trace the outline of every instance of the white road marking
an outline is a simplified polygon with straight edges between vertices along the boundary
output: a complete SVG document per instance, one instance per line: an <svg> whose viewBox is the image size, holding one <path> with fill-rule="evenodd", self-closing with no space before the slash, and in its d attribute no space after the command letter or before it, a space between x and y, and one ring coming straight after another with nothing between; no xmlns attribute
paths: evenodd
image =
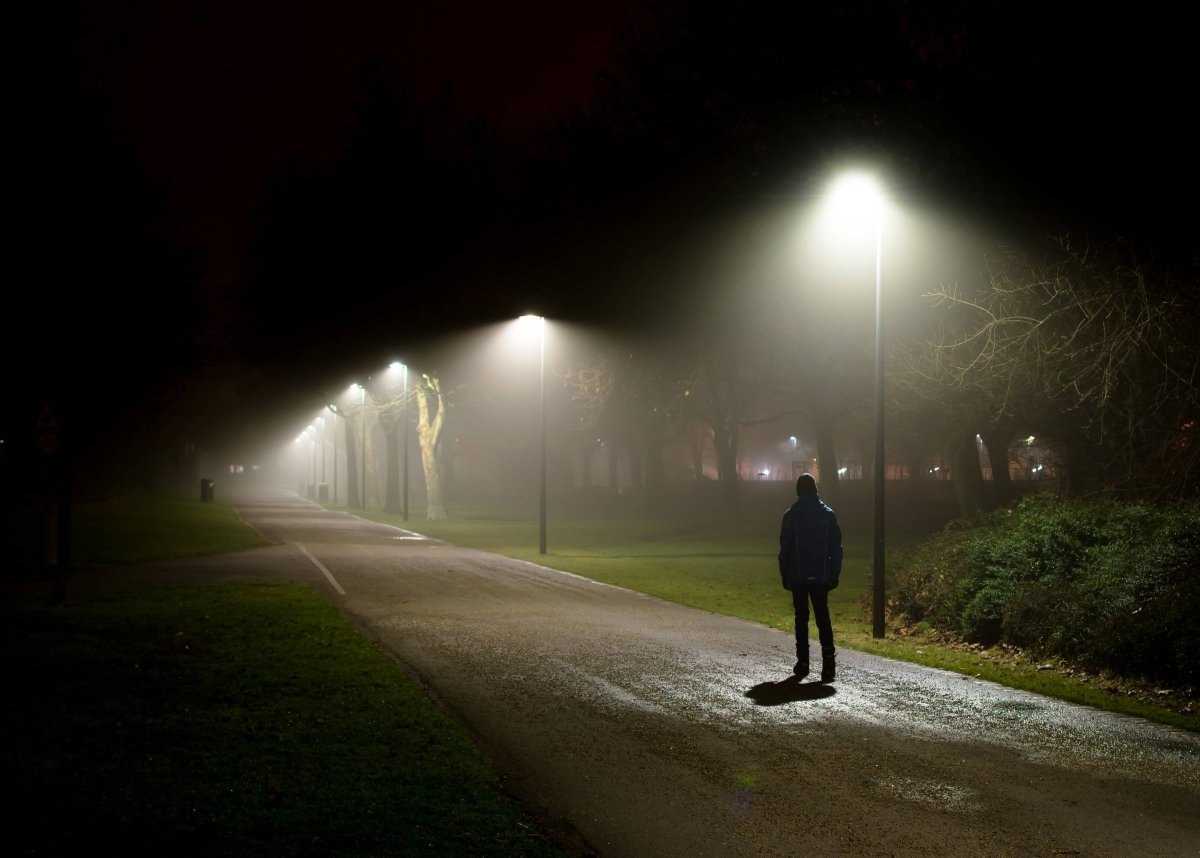
<svg viewBox="0 0 1200 858"><path fill-rule="evenodd" d="M324 575L335 589L341 595L346 595L346 592L337 581L329 570L316 558L302 544L296 543L297 546Z"/></svg>

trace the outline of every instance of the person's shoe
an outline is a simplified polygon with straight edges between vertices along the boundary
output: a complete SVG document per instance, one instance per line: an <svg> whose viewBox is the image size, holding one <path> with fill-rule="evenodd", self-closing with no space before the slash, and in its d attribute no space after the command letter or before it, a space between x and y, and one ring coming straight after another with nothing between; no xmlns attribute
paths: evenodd
<svg viewBox="0 0 1200 858"><path fill-rule="evenodd" d="M822 659L821 682L832 682L835 678L836 673L835 666L835 650L823 650Z"/></svg>
<svg viewBox="0 0 1200 858"><path fill-rule="evenodd" d="M810 673L810 666L808 660L798 660L794 666L793 672L798 678L802 679Z"/></svg>

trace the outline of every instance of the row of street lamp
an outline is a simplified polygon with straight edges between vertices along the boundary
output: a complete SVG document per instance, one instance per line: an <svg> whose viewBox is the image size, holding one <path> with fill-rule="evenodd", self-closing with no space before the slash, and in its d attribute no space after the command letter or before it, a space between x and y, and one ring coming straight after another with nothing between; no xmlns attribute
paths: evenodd
<svg viewBox="0 0 1200 858"><path fill-rule="evenodd" d="M539 553L547 554L547 437L545 371L545 317L529 314L517 318L518 325L534 326L537 332L539 356L538 378L539 388ZM407 365L394 361L388 369L402 371L403 378L401 399L404 411L402 418L402 446L400 455L402 494L401 508L403 520L407 521L409 516L408 429L409 386ZM366 466L367 432L366 414L368 391L364 384L356 383L351 385L349 392L358 394L361 422L360 457L361 461L360 480L360 504L365 508L366 500L367 471ZM327 406L333 413L340 413L334 404ZM316 432L311 423L305 432Z"/></svg>
<svg viewBox="0 0 1200 858"><path fill-rule="evenodd" d="M884 429L884 386L882 248L884 199L876 182L865 174L846 175L834 185L831 202L856 222L866 221L872 227L874 240L875 313L874 420L873 600L872 623L874 638L884 637L885 596L884 591L885 564ZM526 314L517 320L522 324L536 327L539 346L539 554L547 554L547 445L545 371L545 317ZM408 367L394 362L390 368L402 368L404 373L404 448L401 460L403 464L403 519L408 520ZM363 384L357 384L362 412L361 477L361 499L364 509L366 504L366 418L367 389Z"/></svg>

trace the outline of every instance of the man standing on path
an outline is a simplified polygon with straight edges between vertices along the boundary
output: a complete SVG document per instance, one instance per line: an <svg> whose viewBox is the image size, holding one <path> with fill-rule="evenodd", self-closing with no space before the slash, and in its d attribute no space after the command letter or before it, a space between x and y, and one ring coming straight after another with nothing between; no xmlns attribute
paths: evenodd
<svg viewBox="0 0 1200 858"><path fill-rule="evenodd" d="M835 512L819 498L815 478L806 472L797 479L797 499L783 515L780 536L779 567L783 587L791 592L795 615L796 662L793 672L802 679L810 672L808 629L810 600L817 627L822 653L821 682L831 682L835 677L835 648L828 602L828 592L838 587L843 553L842 536Z"/></svg>

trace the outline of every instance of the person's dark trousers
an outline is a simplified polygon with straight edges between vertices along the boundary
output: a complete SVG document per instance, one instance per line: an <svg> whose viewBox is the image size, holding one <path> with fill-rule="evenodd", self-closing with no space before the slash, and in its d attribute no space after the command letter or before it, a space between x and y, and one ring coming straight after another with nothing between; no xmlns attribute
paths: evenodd
<svg viewBox="0 0 1200 858"><path fill-rule="evenodd" d="M821 646L823 659L823 675L828 674L831 680L835 650L832 624L828 604L828 589L824 584L795 588L791 591L795 616L795 630L797 662L806 666L809 661L808 630L810 601L818 632L818 638Z"/></svg>

